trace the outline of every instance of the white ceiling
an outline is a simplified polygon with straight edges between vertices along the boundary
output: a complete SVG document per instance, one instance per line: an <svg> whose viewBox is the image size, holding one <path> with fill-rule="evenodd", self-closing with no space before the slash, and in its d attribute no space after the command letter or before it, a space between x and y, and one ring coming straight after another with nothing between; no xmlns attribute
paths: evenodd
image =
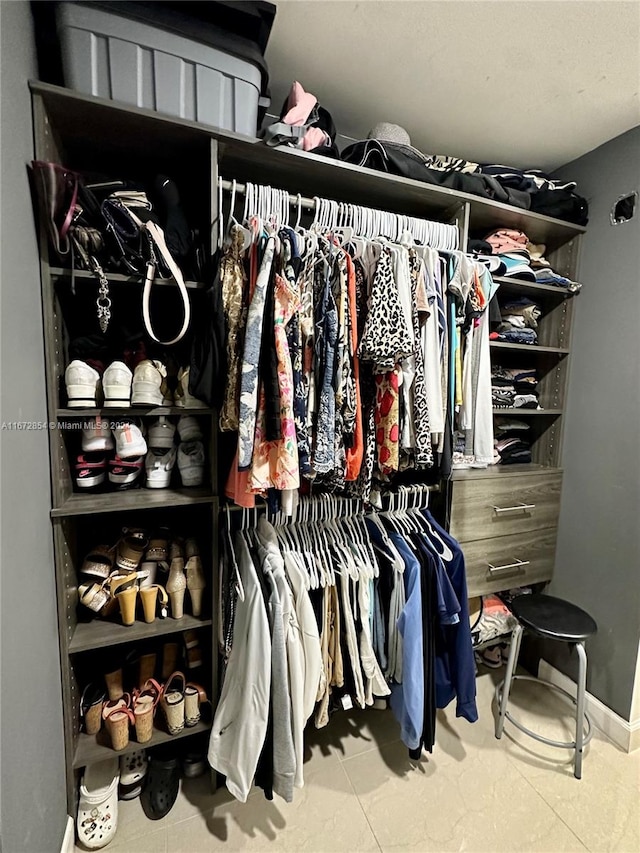
<svg viewBox="0 0 640 853"><path fill-rule="evenodd" d="M426 154L449 154L475 161L552 169L566 163L640 123L640 2L634 0L387 0L277 0L277 12L266 56L270 72L273 112L278 112L293 80L298 79L331 113L340 134L363 139L371 127L382 120L399 124L409 132L412 144Z"/></svg>

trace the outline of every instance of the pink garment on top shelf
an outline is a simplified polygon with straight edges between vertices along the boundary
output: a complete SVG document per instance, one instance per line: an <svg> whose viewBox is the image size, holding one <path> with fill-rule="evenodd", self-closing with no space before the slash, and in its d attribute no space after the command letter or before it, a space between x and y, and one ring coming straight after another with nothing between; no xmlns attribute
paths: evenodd
<svg viewBox="0 0 640 853"><path fill-rule="evenodd" d="M292 85L286 105L287 111L283 117L282 122L291 126L302 126L306 124L317 102L316 97L310 93L306 92L300 83L296 81ZM302 149L308 151L331 144L331 140L327 133L316 127L309 127L302 140Z"/></svg>

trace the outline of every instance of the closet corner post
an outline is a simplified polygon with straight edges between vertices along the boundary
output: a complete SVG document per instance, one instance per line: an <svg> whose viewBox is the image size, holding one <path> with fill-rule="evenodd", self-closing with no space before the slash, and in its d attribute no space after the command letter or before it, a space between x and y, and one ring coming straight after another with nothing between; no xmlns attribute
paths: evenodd
<svg viewBox="0 0 640 853"><path fill-rule="evenodd" d="M218 192L219 164L218 160L220 153L219 144L217 140L211 138L210 143L210 233L209 235L211 256L215 255L218 242L217 238L218 232L218 225L220 212L218 208Z"/></svg>
<svg viewBox="0 0 640 853"><path fill-rule="evenodd" d="M445 213L443 217L447 223L454 225L458 228L459 236L459 246L460 250L465 251L469 239L470 221L470 214L471 210L469 202L454 203Z"/></svg>

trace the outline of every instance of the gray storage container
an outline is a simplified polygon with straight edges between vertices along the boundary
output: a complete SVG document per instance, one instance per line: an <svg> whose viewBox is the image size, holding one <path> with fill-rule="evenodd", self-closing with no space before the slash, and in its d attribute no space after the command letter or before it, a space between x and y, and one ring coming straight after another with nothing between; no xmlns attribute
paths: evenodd
<svg viewBox="0 0 640 853"><path fill-rule="evenodd" d="M101 9L74 3L60 3L57 10L57 23L62 52L65 81L68 86L85 93L177 116L255 137L258 123L258 108L262 79L262 70L251 62L199 42L136 20L132 20Z"/></svg>

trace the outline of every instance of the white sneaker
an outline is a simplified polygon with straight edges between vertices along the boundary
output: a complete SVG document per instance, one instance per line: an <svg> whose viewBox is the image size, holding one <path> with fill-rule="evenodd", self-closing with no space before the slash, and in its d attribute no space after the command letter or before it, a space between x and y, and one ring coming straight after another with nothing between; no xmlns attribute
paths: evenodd
<svg viewBox="0 0 640 853"><path fill-rule="evenodd" d="M175 394L175 405L179 407L188 408L207 408L207 404L189 393L189 367L186 368L181 368L178 373L178 383Z"/></svg>
<svg viewBox="0 0 640 853"><path fill-rule="evenodd" d="M73 408L91 408L97 406L97 388L100 376L96 370L81 360L73 360L67 367L65 371L65 382L68 400L68 407Z"/></svg>
<svg viewBox="0 0 640 853"><path fill-rule="evenodd" d="M172 402L166 381L167 370L164 364L157 360L145 360L136 367L133 377L132 388L132 405L171 406Z"/></svg>
<svg viewBox="0 0 640 853"><path fill-rule="evenodd" d="M112 841L117 831L118 813L118 799L117 795L119 778L118 758L114 757L97 763L93 763L87 766L81 781L76 825L78 841L87 849L100 849Z"/></svg>
<svg viewBox="0 0 640 853"><path fill-rule="evenodd" d="M107 451L114 449L114 442L109 421L98 416L93 420L89 421L87 426L82 429L82 449L84 452Z"/></svg>
<svg viewBox="0 0 640 853"><path fill-rule="evenodd" d="M121 361L114 361L105 371L103 377L104 407L117 407L126 408L130 407L132 378L133 374L127 365Z"/></svg>
<svg viewBox="0 0 640 853"><path fill-rule="evenodd" d="M172 472L176 461L177 451L175 445L170 448L165 450L159 449L152 449L147 453L145 465L146 465L146 488L167 488L170 484Z"/></svg>
<svg viewBox="0 0 640 853"><path fill-rule="evenodd" d="M203 437L199 422L195 416L184 415L179 418L177 426L179 437L182 442L186 442L198 440L202 440Z"/></svg>
<svg viewBox="0 0 640 853"><path fill-rule="evenodd" d="M165 416L161 416L158 420L153 422L149 428L148 433L148 443L151 448L169 448L173 447L176 428Z"/></svg>
<svg viewBox="0 0 640 853"><path fill-rule="evenodd" d="M201 441L193 441L180 444L178 450L178 464L183 486L198 486L202 484L204 477L204 466L205 458L204 447Z"/></svg>
<svg viewBox="0 0 640 853"><path fill-rule="evenodd" d="M140 429L137 425L130 423L123 423L115 427L113 431L115 438L117 455L123 459L142 456L147 453L147 444Z"/></svg>

